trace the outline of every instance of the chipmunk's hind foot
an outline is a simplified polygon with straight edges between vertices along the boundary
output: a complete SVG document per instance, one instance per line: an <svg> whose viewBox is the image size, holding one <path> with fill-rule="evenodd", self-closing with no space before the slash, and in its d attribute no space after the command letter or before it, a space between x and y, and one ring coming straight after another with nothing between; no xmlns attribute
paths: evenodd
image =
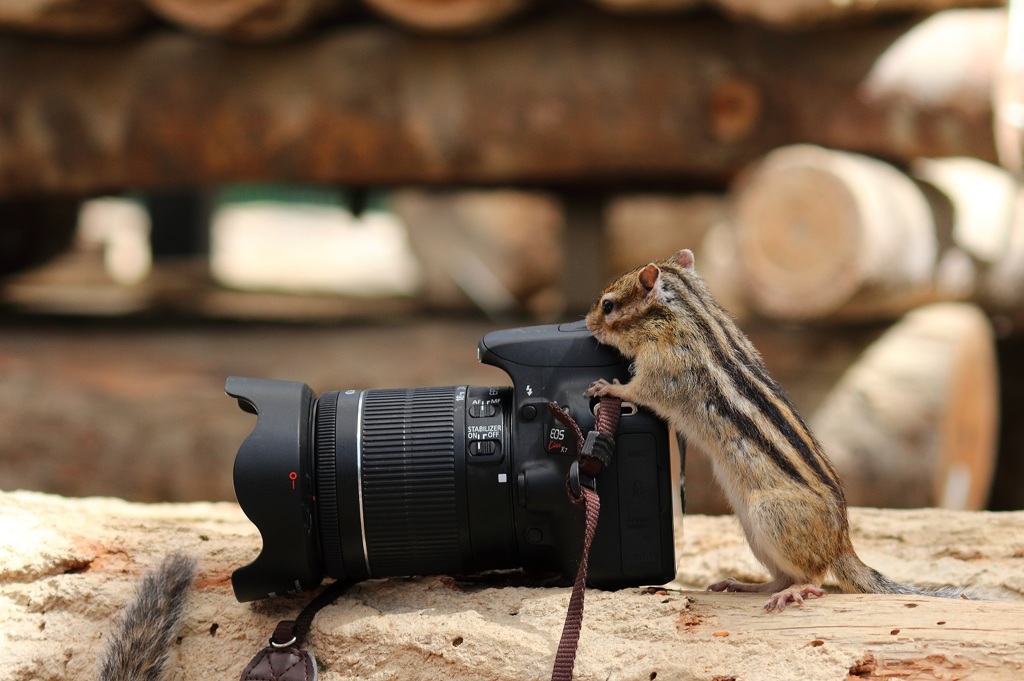
<svg viewBox="0 0 1024 681"><path fill-rule="evenodd" d="M764 606L765 611L771 613L782 612L786 607L787 603L792 602L798 606L803 606L806 598L811 597L817 598L825 596L826 592L817 586L809 584L791 586L775 593Z"/></svg>

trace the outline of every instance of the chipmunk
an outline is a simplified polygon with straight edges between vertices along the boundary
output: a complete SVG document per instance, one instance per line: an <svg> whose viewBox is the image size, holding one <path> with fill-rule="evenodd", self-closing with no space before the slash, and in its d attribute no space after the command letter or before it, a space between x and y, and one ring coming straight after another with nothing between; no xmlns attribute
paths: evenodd
<svg viewBox="0 0 1024 681"><path fill-rule="evenodd" d="M789 601L803 606L805 597L823 597L822 583L829 572L846 592L909 594L960 597L961 590L949 588L931 591L894 582L863 563L852 547L845 497L839 477L822 448L779 385L769 375L756 349L725 310L718 305L694 268L693 252L683 249L666 262L652 263L625 274L609 286L585 318L587 326L599 342L613 346L633 362L630 383L595 381L586 392L589 397L610 395L651 409L710 456L716 478L724 490L756 558L767 568L773 578L765 584L745 583L729 578L710 586L708 590L772 593L764 607L767 612L782 612Z"/></svg>
<svg viewBox="0 0 1024 681"><path fill-rule="evenodd" d="M186 600L195 578L196 562L194 558L176 553L168 556L157 569L144 577L132 601L127 604L116 620L101 657L99 676L100 681L156 681L160 679L167 661L171 645L176 639Z"/></svg>

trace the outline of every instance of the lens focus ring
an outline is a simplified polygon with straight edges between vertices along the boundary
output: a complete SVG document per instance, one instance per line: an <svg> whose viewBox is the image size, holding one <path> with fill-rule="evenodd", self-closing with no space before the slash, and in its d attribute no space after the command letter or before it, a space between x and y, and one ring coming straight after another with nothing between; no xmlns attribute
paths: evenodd
<svg viewBox="0 0 1024 681"><path fill-rule="evenodd" d="M340 577L344 572L340 535L337 477L336 444L336 421L338 401L338 392L328 392L317 401L315 421L315 454L317 481L317 504L320 529L319 534L324 562L328 573Z"/></svg>

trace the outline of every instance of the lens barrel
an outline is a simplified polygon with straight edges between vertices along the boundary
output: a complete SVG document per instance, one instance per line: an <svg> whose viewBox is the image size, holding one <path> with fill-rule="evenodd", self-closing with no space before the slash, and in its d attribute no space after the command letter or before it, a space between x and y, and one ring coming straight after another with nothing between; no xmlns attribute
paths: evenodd
<svg viewBox="0 0 1024 681"><path fill-rule="evenodd" d="M509 478L498 474L508 467L509 441L508 389L450 386L443 387L331 392L318 399L313 426L319 535L326 573L340 580L415 574L457 573L474 570L485 563L473 547L485 548L487 568L514 564L514 545ZM468 484L481 476L504 498L498 498L502 510L473 508Z"/></svg>

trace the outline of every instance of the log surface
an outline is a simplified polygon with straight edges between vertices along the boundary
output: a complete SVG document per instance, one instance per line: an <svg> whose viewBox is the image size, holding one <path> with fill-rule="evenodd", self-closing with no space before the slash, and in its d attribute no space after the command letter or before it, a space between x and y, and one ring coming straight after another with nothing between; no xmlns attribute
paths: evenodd
<svg viewBox="0 0 1024 681"><path fill-rule="evenodd" d="M795 37L710 17L681 20L615 17L596 10L552 13L486 37L449 40L413 35L392 27L365 25L325 32L300 43L263 47L232 46L162 31L119 45L50 44L8 36L0 41L0 196L33 192L94 193L130 187L165 187L254 180L355 184L577 181L701 175L724 181L745 164L780 145L803 141L897 158L960 155L995 159L990 93L1005 28L1005 14L996 10L963 10L946 21L909 21ZM930 68L956 44L956 56Z"/></svg>
<svg viewBox="0 0 1024 681"><path fill-rule="evenodd" d="M985 509L995 466L999 392L994 336L989 320L979 309L969 304L948 303L925 306L908 314L871 345L841 379L809 422L839 472L850 504L910 508L929 506L957 509Z"/></svg>
<svg viewBox="0 0 1024 681"><path fill-rule="evenodd" d="M142 0L154 13L181 27L199 34L246 42L267 42L293 37L320 20L339 14L346 4L346 0L221 0L214 2L207 0Z"/></svg>
<svg viewBox="0 0 1024 681"><path fill-rule="evenodd" d="M80 38L101 38L122 37L134 33L153 18L139 0L38 0L27 2L23 0L0 0L0 29L30 34Z"/></svg>
<svg viewBox="0 0 1024 681"><path fill-rule="evenodd" d="M873 158L807 145L793 145L771 151L736 188L735 230L738 256L750 302L765 316L791 320L805 320L841 315L856 316L898 314L930 300L937 248L935 229L927 201L910 179L894 167Z"/></svg>
<svg viewBox="0 0 1024 681"><path fill-rule="evenodd" d="M832 0L707 0L707 3L738 19L754 20L769 25L785 28L807 28L815 25L880 17L900 13L931 13L951 8L976 7L995 7L1004 5L1004 0L850 0L839 2Z"/></svg>
<svg viewBox="0 0 1024 681"><path fill-rule="evenodd" d="M937 511L853 511L853 539L863 559L895 579L923 583L953 582L1000 592L1007 600L977 601L834 594L774 616L761 612L763 597L690 591L726 574L763 579L733 519L687 516L676 537L681 589L655 595L642 589L588 593L576 679L693 679L878 678L952 674L959 678L1012 679L1024 671L1024 600L1024 532L1024 512L996 514ZM200 572L171 661L177 678L234 678L263 645L278 620L296 615L306 598L277 599L247 606L234 602L229 583L230 572L258 552L259 536L237 507L227 504L140 505L113 499L72 499L25 492L0 492L0 664L7 678L31 678L40 681L93 678L107 623L128 598L143 571L159 562L169 546L199 556ZM315 619L309 643L321 665L321 679L542 679L548 676L570 590L500 582L430 577L371 581L360 584Z"/></svg>
<svg viewBox="0 0 1024 681"><path fill-rule="evenodd" d="M148 17L147 6L184 30L233 40L258 41L281 39L301 28L330 21L341 7L356 4L348 0L49 0L0 0L0 25L21 32L76 37L121 36L139 30ZM950 8L1001 7L1006 0L860 0L841 2L826 0L608 0L592 0L597 5L610 12L671 14L707 5L736 18L784 28L798 28L883 17L899 13L931 13ZM462 32L488 28L529 8L531 0L362 0L364 4L391 21L421 31Z"/></svg>
<svg viewBox="0 0 1024 681"><path fill-rule="evenodd" d="M1018 180L999 167L971 158L916 159L907 172L869 156L801 144L775 149L740 177L731 191L734 208L731 219L737 275L752 307L765 316L786 321L887 319L929 302L971 300L991 311L1013 311L1024 303L1024 203Z"/></svg>
<svg viewBox="0 0 1024 681"><path fill-rule="evenodd" d="M530 5L530 0L363 0L365 4L380 14L405 26L427 32L450 33L461 33L477 31L492 27L506 19L520 13Z"/></svg>

